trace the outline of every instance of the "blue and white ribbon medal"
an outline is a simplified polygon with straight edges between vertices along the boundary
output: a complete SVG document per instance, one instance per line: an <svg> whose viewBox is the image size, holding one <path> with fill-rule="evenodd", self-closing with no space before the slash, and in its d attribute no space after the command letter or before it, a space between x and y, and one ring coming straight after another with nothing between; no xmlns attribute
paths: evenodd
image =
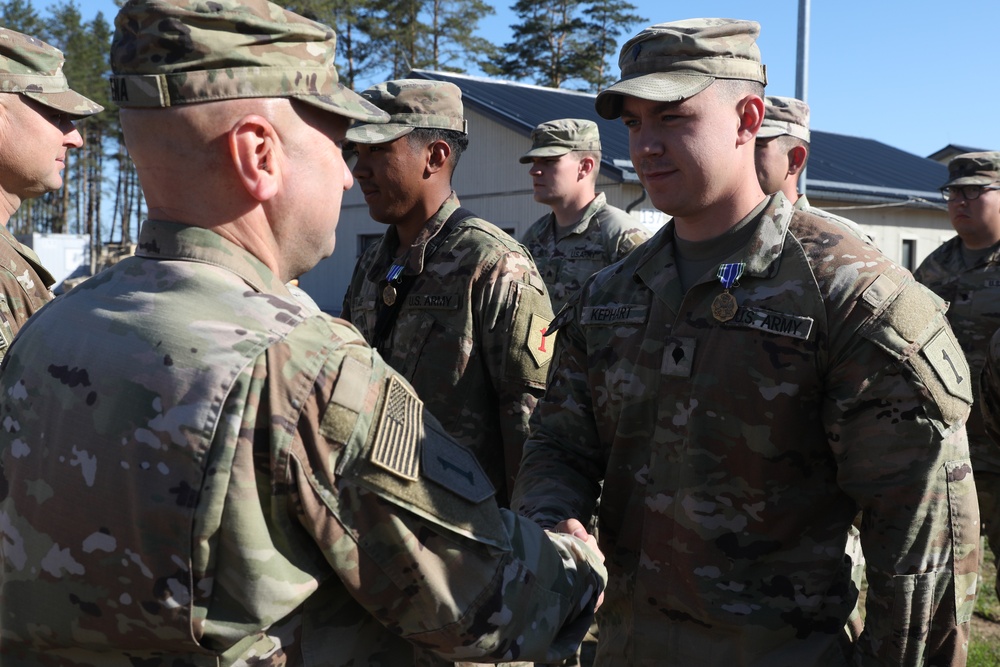
<svg viewBox="0 0 1000 667"><path fill-rule="evenodd" d="M383 301L387 306L391 306L396 302L397 294L394 284L400 277L404 269L403 265L393 263L390 267L386 275L387 284L382 292Z"/></svg>
<svg viewBox="0 0 1000 667"><path fill-rule="evenodd" d="M717 277L725 290L713 300L711 308L713 316L720 322L727 322L735 316L738 308L738 303L735 297L730 293L730 289L737 283L745 268L745 263L724 263L719 266Z"/></svg>

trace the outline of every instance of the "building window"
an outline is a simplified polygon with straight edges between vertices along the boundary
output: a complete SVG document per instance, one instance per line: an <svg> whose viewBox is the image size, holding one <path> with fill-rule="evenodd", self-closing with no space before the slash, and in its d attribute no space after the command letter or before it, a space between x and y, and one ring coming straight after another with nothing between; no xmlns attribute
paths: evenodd
<svg viewBox="0 0 1000 667"><path fill-rule="evenodd" d="M902 265L909 271L913 271L916 267L916 239L902 239L901 261Z"/></svg>
<svg viewBox="0 0 1000 667"><path fill-rule="evenodd" d="M360 258L369 247L379 242L383 236L383 234L359 234L357 238L357 258Z"/></svg>

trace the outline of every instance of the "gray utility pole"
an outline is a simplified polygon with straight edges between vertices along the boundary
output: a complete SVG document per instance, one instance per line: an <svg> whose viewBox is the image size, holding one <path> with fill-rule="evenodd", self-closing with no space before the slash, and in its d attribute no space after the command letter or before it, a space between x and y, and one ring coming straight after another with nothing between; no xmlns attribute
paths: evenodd
<svg viewBox="0 0 1000 667"><path fill-rule="evenodd" d="M799 0L798 17L796 78L795 97L804 102L808 103L808 68L809 46L810 0ZM799 181L799 188L802 193L806 193L806 169L802 170Z"/></svg>

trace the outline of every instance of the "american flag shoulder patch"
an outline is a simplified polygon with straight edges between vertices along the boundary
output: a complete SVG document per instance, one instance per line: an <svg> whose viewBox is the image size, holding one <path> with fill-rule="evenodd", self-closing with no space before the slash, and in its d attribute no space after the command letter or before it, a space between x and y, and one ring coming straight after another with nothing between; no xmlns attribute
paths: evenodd
<svg viewBox="0 0 1000 667"><path fill-rule="evenodd" d="M399 377L394 375L389 380L375 441L372 447L370 458L372 463L398 476L411 481L415 481L419 478L420 440L424 430L422 415L422 402L413 391Z"/></svg>

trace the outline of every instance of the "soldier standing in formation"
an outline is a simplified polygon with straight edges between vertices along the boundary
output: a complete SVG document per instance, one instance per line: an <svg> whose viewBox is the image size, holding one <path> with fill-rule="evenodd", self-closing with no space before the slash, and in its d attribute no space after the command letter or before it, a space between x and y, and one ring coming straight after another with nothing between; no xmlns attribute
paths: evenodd
<svg viewBox="0 0 1000 667"><path fill-rule="evenodd" d="M380 84L363 92L361 96L391 116L388 124L358 123L347 134L357 158L353 170L373 220L389 226L383 238L360 257L344 300L343 317L353 323L394 369L408 379L447 432L476 455L497 491L497 501L507 507L528 429L528 419L544 389L553 341L541 337L553 318L545 287L528 252L505 232L461 207L451 183L456 165L468 142L460 89L452 83L401 79Z"/></svg>
<svg viewBox="0 0 1000 667"><path fill-rule="evenodd" d="M624 257L649 237L649 232L626 212L608 204L604 193L596 194L596 181L599 174L602 148L597 123L582 119L560 119L540 124L532 131L532 148L519 159L522 164L530 164L534 200L553 209L533 223L521 240L531 254L546 285L555 313L563 308L592 274ZM585 639L580 653L569 660L566 665L592 664L597 630L596 623Z"/></svg>
<svg viewBox="0 0 1000 667"><path fill-rule="evenodd" d="M364 140L386 116L336 83L332 31L260 0L239 2L129 1L120 13L112 53L114 98L151 208L136 255L34 318L6 360L0 386L3 566L0 652L8 664L302 663L316 653L336 662L406 664L414 655L405 638L448 659L560 659L582 635L604 581L599 555L573 537L550 535L494 506L492 486L475 457L445 434L410 386L344 324L299 305L283 285L331 253L340 197L352 184L339 150L353 117ZM977 561L975 490L963 424L971 398L970 371L936 300L873 247L810 211L796 211L781 192L766 198L756 179L752 149L764 115L763 76L753 22L699 19L650 27L622 47L622 79L597 98L599 114L624 120L636 169L657 207L675 218L650 243L588 281L551 329L561 331L552 384L536 415L512 503L544 526L590 541L577 519L587 518L606 479L600 521L612 575L599 664L964 664ZM857 598L843 550L851 519L861 509L869 558L868 626L854 644L840 632ZM423 260L451 248L421 226L401 224L380 296L387 307L417 291L399 279L416 244ZM398 170L403 179L435 174L449 164L451 138L408 137L410 151L390 147L412 131L371 143L367 159L424 159L423 171ZM469 221L450 194L427 214L446 232ZM522 294L539 276L523 268L491 289ZM424 305L448 308L450 291L424 293ZM423 116L436 117L437 92L425 92ZM544 350L531 319L525 349ZM370 206L385 193L378 183L365 191ZM504 319L480 298L494 326ZM964 200L977 198L953 178Z"/></svg>
<svg viewBox="0 0 1000 667"><path fill-rule="evenodd" d="M596 108L604 118L621 118L629 134L631 160L654 205L674 219L623 261L593 276L551 326L559 334L546 394L536 410L511 506L546 526L590 516L603 479L598 529L611 580L599 615L598 665L964 665L977 578L978 513L964 424L972 397L969 371L939 299L876 249L819 216L796 210L783 193L765 196L757 179L753 146L764 115L764 71L756 43L757 23L725 19L694 19L652 26L627 42L620 52L621 79L597 96ZM844 548L852 521L861 510L868 582L866 628L855 643L842 631L859 597Z"/></svg>
<svg viewBox="0 0 1000 667"><path fill-rule="evenodd" d="M991 338L1000 326L1000 152L977 152L956 156L948 163L949 179L942 187L951 223L957 234L926 257L913 276L948 303L947 317L967 359L972 373L974 396L978 397L979 377L983 370ZM973 410L966 425L974 469L983 530L993 553L1000 554L1000 447L990 439L983 421L983 409L991 409L990 403Z"/></svg>
<svg viewBox="0 0 1000 667"><path fill-rule="evenodd" d="M596 194L596 181L600 170L601 148L599 131L596 122L579 119L561 119L539 124L532 133L532 148L520 158L520 163L530 163L534 200L553 209L533 223L521 240L529 250L547 287L554 311L558 312L593 273L621 259L649 237L649 232L628 213L608 204L604 193Z"/></svg>
<svg viewBox="0 0 1000 667"><path fill-rule="evenodd" d="M780 191L794 206L796 210L806 211L825 218L844 227L846 231L867 242L874 243L869 235L855 222L810 205L806 195L800 192L799 183L809 157L811 137L809 126L809 106L803 101L793 98L774 96L765 96L765 115L755 142L755 163L759 182L764 194L772 194ZM859 590L864 579L864 557L858 530L853 524L850 529L846 550L853 563L852 581ZM863 623L860 611L856 606L845 629L856 640L862 629Z"/></svg>
<svg viewBox="0 0 1000 667"><path fill-rule="evenodd" d="M14 336L32 314L53 298L50 289L54 281L33 250L17 241L7 228L7 224L24 200L39 197L62 186L67 150L82 146L82 138L72 122L99 112L104 108L70 89L62 70L64 59L60 51L40 40L6 28L0 28L0 359L4 356Z"/></svg>
<svg viewBox="0 0 1000 667"><path fill-rule="evenodd" d="M852 234L865 241L873 243L871 237L855 222L811 205L805 194L799 191L799 182L808 161L811 136L809 125L809 108L806 103L794 98L774 96L765 96L765 116L755 143L755 161L759 183L765 194L772 194L781 191L797 210L807 211L841 224Z"/></svg>
<svg viewBox="0 0 1000 667"><path fill-rule="evenodd" d="M605 578L600 555L575 536L546 534L532 522L497 507L487 476L469 452L449 438L402 377L386 365L349 324L299 305L283 284L332 253L342 194L353 184L341 152L350 119L384 123L387 115L337 82L333 30L261 0L131 0L119 11L111 52L112 88L128 146L150 207L135 254L52 303L29 321L6 357L0 380L0 601L3 665L414 665L414 645L449 659L560 659L572 652L588 627ZM578 524L566 529L592 541Z"/></svg>

